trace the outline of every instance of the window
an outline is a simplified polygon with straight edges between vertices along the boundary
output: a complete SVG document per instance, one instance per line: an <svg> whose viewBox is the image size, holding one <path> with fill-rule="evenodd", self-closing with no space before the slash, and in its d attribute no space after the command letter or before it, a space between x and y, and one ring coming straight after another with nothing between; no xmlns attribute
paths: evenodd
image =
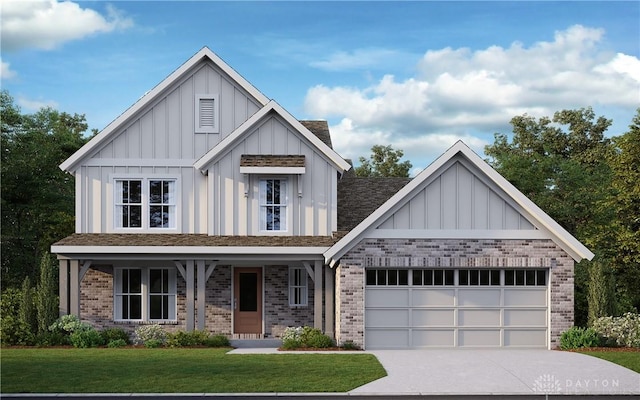
<svg viewBox="0 0 640 400"><path fill-rule="evenodd" d="M115 270L115 296L114 319L119 320L136 320L141 321L176 320L176 269L154 268L127 268Z"/></svg>
<svg viewBox="0 0 640 400"><path fill-rule="evenodd" d="M298 267L289 267L289 305L293 307L296 306L307 306L308 302L307 287L307 277L308 275L306 269Z"/></svg>
<svg viewBox="0 0 640 400"><path fill-rule="evenodd" d="M366 273L366 285L379 286L404 286L408 285L409 279L408 280L409 271L406 269L369 269Z"/></svg>
<svg viewBox="0 0 640 400"><path fill-rule="evenodd" d="M219 127L218 96L215 94L201 94L195 96L195 133L219 133Z"/></svg>
<svg viewBox="0 0 640 400"><path fill-rule="evenodd" d="M505 286L546 286L546 270L542 269L518 269L514 270L505 270Z"/></svg>
<svg viewBox="0 0 640 400"><path fill-rule="evenodd" d="M454 285L454 270L450 269L425 269L423 270L413 270L413 277L412 281L414 286L450 286Z"/></svg>
<svg viewBox="0 0 640 400"><path fill-rule="evenodd" d="M260 230L265 231L287 231L287 181L284 179L265 179L260 181L259 186L260 196L259 195L260 208Z"/></svg>
<svg viewBox="0 0 640 400"><path fill-rule="evenodd" d="M177 228L176 213L177 183L176 179L115 179L115 228L165 229L173 229Z"/></svg>
<svg viewBox="0 0 640 400"><path fill-rule="evenodd" d="M116 319L123 320L142 320L142 275L140 269L117 269L115 272L115 313Z"/></svg>
<svg viewBox="0 0 640 400"><path fill-rule="evenodd" d="M464 270L460 269L458 273L459 275L459 279L458 284L462 286L500 286L500 270L496 269L488 270L484 269L476 270Z"/></svg>

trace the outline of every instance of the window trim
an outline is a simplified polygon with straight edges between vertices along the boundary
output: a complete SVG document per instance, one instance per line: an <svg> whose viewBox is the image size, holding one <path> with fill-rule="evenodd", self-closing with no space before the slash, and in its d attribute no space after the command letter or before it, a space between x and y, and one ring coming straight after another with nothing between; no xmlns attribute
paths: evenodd
<svg viewBox="0 0 640 400"><path fill-rule="evenodd" d="M219 98L218 94L196 94L194 100L194 133L219 133ZM200 112L202 108L201 106L202 100L213 100L213 124L210 126L201 126L201 114Z"/></svg>
<svg viewBox="0 0 640 400"><path fill-rule="evenodd" d="M181 191L180 176L175 174L156 174L152 175L130 174L115 174L110 177L110 181L112 193L111 197L112 202L109 208L111 215L109 219L109 224L110 232L121 233L181 233ZM168 181L174 181L174 226L165 228L163 227L150 227L150 208L153 206L164 205L164 203L150 203L150 190L149 186L150 182L155 180ZM141 227L120 227L118 223L119 214L118 207L122 205L119 200L119 194L117 189L119 181L132 181L139 180L142 182L141 201L142 210L141 215L142 222Z"/></svg>
<svg viewBox="0 0 640 400"><path fill-rule="evenodd" d="M113 277L114 281L113 286L113 310L112 317L114 322L148 322L161 323L165 322L174 323L178 321L178 306L177 302L178 298L177 287L177 272L175 268L165 267L135 267L128 266L124 267L114 267L114 272ZM141 319L125 319L121 318L121 313L117 306L118 304L117 298L124 294L117 291L119 285L117 280L118 272L125 270L141 270ZM151 319L150 299L152 295L159 295L156 293L151 293L150 282L150 275L152 270L163 270L168 271L168 291L165 295L170 298L173 297L173 301L169 303L169 307L173 312L173 318L161 319Z"/></svg>
<svg viewBox="0 0 640 400"><path fill-rule="evenodd" d="M288 295L289 307L307 307L309 294L308 287L308 273L306 269L307 268L295 266L289 266L288 287ZM301 302L297 303L295 301L295 295L297 289L301 291L300 296ZM302 281L298 283L294 282L296 277L295 272L300 271L298 276Z"/></svg>

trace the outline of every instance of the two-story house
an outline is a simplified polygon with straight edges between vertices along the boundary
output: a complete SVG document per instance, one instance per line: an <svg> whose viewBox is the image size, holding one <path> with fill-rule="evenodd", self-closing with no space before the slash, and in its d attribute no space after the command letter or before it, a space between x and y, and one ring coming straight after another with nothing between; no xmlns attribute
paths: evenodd
<svg viewBox="0 0 640 400"><path fill-rule="evenodd" d="M239 338L279 337L288 326L310 325L321 329L341 342L352 341L367 348L470 347L482 346L553 347L573 321L573 263L594 255L460 141L413 179L354 177L349 163L333 150L326 121L300 121L254 87L206 46L139 100L60 166L76 180L76 233L52 245L60 264L60 314L75 314L98 327L119 326L131 330L140 324L161 323L168 329L202 329Z"/></svg>

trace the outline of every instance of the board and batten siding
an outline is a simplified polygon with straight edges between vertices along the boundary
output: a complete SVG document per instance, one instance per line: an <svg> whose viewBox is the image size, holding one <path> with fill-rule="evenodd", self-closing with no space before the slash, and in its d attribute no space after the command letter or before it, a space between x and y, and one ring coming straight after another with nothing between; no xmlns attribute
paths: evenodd
<svg viewBox="0 0 640 400"><path fill-rule="evenodd" d="M138 175L146 177L178 176L180 188L180 200L178 204L178 233L207 233L207 178L191 166L195 161L216 145L261 108L260 103L210 61L203 61L169 87L153 101L121 126L110 141L97 148L91 156L74 171L76 178L76 217L76 233L108 233L113 228L114 196L111 177L119 175ZM195 95L217 94L219 113L219 133L195 133Z"/></svg>
<svg viewBox="0 0 640 400"><path fill-rule="evenodd" d="M328 236L337 228L337 173L335 167L308 142L303 136L295 132L282 118L272 115L251 131L228 152L210 165L208 173L211 199L208 204L209 213L210 235L259 235L259 179L264 178L286 178L288 182L288 202L287 207L291 208L287 234L297 236ZM245 154L305 155L306 173L299 175L268 175L240 173L240 158Z"/></svg>
<svg viewBox="0 0 640 400"><path fill-rule="evenodd" d="M425 186L381 224L378 229L458 230L532 230L536 229L516 208L517 206L506 200L507 196L497 194L502 191L484 179L480 178L481 174L475 174L471 165L459 157L443 168L443 172L439 174L434 174L434 178L428 181Z"/></svg>

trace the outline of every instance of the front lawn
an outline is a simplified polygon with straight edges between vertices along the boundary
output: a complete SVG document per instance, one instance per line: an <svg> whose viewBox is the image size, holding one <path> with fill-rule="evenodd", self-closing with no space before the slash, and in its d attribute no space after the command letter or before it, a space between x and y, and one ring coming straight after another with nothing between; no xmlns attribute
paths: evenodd
<svg viewBox="0 0 640 400"><path fill-rule="evenodd" d="M611 350L609 351L605 350L593 351L583 350L585 351L580 351L581 353L600 358L622 366L632 370L636 372L640 373L640 351L629 351Z"/></svg>
<svg viewBox="0 0 640 400"><path fill-rule="evenodd" d="M220 393L265 392L346 392L364 384L385 376L386 372L374 356L369 354L286 354L226 355L227 349L148 349L144 348L106 349L76 349L4 348L1 352L1 393Z"/></svg>

